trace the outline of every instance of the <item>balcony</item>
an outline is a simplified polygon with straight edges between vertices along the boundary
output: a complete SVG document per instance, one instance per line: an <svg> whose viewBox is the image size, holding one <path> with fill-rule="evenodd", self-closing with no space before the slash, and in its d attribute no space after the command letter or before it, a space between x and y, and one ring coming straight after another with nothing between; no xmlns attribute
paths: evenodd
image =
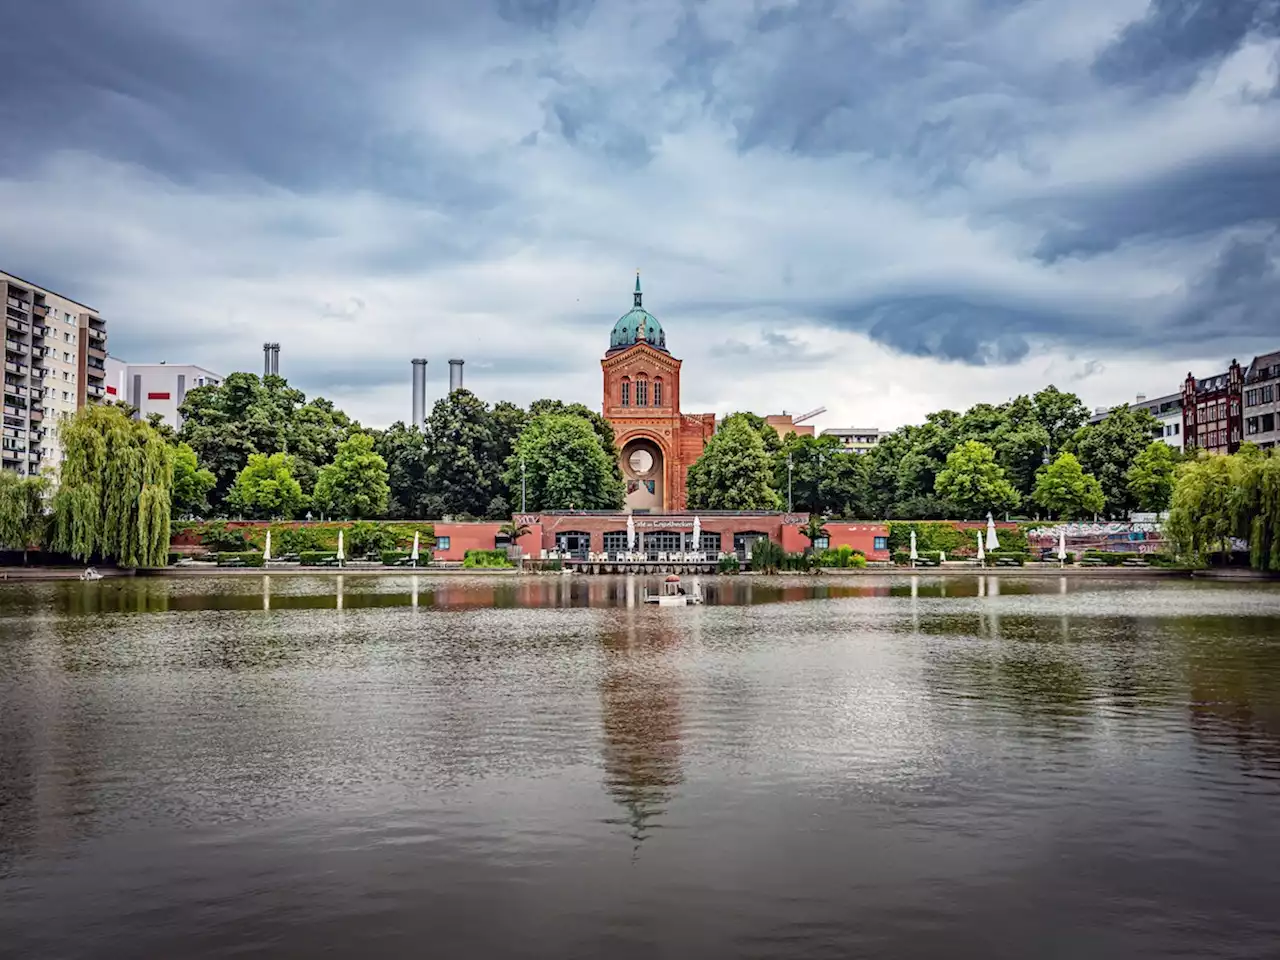
<svg viewBox="0 0 1280 960"><path fill-rule="evenodd" d="M102 364L108 356L102 347L96 346L91 340L87 346L87 353L89 357L100 361L97 368L103 369Z"/></svg>
<svg viewBox="0 0 1280 960"><path fill-rule="evenodd" d="M3 414L6 416L20 419L24 413L23 409L13 404L3 404Z"/></svg>
<svg viewBox="0 0 1280 960"><path fill-rule="evenodd" d="M26 399L29 395L29 391L26 387L14 384L6 383L3 391L6 396L16 397Z"/></svg>
<svg viewBox="0 0 1280 960"><path fill-rule="evenodd" d="M7 438L19 439L20 440L26 439L27 435L27 431L20 427L7 426L3 428L3 436Z"/></svg>
<svg viewBox="0 0 1280 960"><path fill-rule="evenodd" d="M25 364L12 361L6 360L5 365L6 372L14 374L27 374L29 367Z"/></svg>
<svg viewBox="0 0 1280 960"><path fill-rule="evenodd" d="M86 386L87 395L97 398L101 398L105 395L105 391L102 387L96 386L91 383Z"/></svg>
<svg viewBox="0 0 1280 960"><path fill-rule="evenodd" d="M5 350L23 356L29 355L30 351L29 347L25 344L15 340L5 339Z"/></svg>
<svg viewBox="0 0 1280 960"><path fill-rule="evenodd" d="M11 316L6 316L6 327L10 330L25 335L30 329L30 324L22 320L17 319Z"/></svg>
<svg viewBox="0 0 1280 960"><path fill-rule="evenodd" d="M33 328L33 335L38 338L45 338L48 334L48 327L36 323Z"/></svg>
<svg viewBox="0 0 1280 960"><path fill-rule="evenodd" d="M36 304L33 309L33 314L38 317L44 318L48 316L49 308L47 304Z"/></svg>
<svg viewBox="0 0 1280 960"><path fill-rule="evenodd" d="M43 408L38 406L33 405L30 410L30 421L34 423L39 422L43 420Z"/></svg>
<svg viewBox="0 0 1280 960"><path fill-rule="evenodd" d="M27 454L27 460L32 463L39 463L41 455L38 451L31 451L29 450Z"/></svg>
<svg viewBox="0 0 1280 960"><path fill-rule="evenodd" d="M102 339L106 338L106 322L99 317L90 315L88 318L87 329L90 336Z"/></svg>

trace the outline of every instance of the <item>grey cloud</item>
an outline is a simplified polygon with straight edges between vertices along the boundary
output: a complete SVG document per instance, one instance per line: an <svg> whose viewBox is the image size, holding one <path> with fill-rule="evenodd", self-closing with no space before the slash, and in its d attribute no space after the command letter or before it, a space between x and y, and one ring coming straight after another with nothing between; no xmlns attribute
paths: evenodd
<svg viewBox="0 0 1280 960"><path fill-rule="evenodd" d="M836 327L864 332L873 339L903 354L960 362L976 366L1016 364L1030 353L1029 336L1085 341L1098 333L1098 324L1091 319L957 294L921 294L890 297L859 304L829 308L823 318Z"/></svg>
<svg viewBox="0 0 1280 960"><path fill-rule="evenodd" d="M1186 302L1168 321L1168 328L1173 338L1186 342L1217 343L1226 339L1234 344L1252 343L1259 351L1271 348L1280 332L1280 231L1273 228L1269 232L1232 238L1214 261L1189 286Z"/></svg>
<svg viewBox="0 0 1280 960"><path fill-rule="evenodd" d="M1140 239L1173 239L1190 237L1242 224L1280 221L1280 157L1271 152L1261 152L1251 155L1220 158L1152 179L1105 189L1089 188L1027 202L1002 212L1043 226L1044 232L1034 255L1048 264L1067 256L1091 256L1112 251L1128 242Z"/></svg>
<svg viewBox="0 0 1280 960"><path fill-rule="evenodd" d="M1204 65L1218 61L1236 50L1251 36L1272 37L1280 34L1280 3L1275 0L1152 0L1145 17L1127 26L1113 42L1099 54L1094 66L1096 75L1110 82L1147 84L1159 90L1174 89L1191 85Z"/></svg>

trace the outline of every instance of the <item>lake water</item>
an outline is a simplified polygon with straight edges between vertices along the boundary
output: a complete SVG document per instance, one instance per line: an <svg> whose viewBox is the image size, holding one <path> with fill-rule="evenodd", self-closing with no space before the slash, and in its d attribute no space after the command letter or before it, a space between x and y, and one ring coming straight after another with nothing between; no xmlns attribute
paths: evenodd
<svg viewBox="0 0 1280 960"><path fill-rule="evenodd" d="M973 578L705 579L705 607L661 610L635 603L645 584L620 578L249 577L0 585L0 955L7 957L547 957L554 958L1275 957L1280 954L1280 587L1127 580Z"/></svg>

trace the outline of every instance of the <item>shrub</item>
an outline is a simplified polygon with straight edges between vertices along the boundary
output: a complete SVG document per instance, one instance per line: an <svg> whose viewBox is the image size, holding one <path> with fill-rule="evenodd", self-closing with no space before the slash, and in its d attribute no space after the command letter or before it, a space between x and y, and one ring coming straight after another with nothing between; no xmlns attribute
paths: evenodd
<svg viewBox="0 0 1280 960"><path fill-rule="evenodd" d="M227 529L225 521L218 521L208 525L202 533L201 538L201 543L212 550L219 552L244 552L249 546L249 542L241 531Z"/></svg>
<svg viewBox="0 0 1280 960"><path fill-rule="evenodd" d="M336 546L336 530L311 527L284 527L272 529L273 539L273 551L277 549L281 552L299 554L308 551L334 550Z"/></svg>
<svg viewBox="0 0 1280 960"><path fill-rule="evenodd" d="M177 563L180 558L180 554L172 551L168 553L167 562L168 565L173 565Z"/></svg>
<svg viewBox="0 0 1280 960"><path fill-rule="evenodd" d="M302 566L312 565L316 565L336 558L336 551L302 551L299 555L300 562Z"/></svg>
<svg viewBox="0 0 1280 960"><path fill-rule="evenodd" d="M385 550L380 553L381 561L384 565L394 565L400 561L409 559L411 551L393 550ZM424 555L420 550L419 564L424 565L427 561L429 555Z"/></svg>
<svg viewBox="0 0 1280 960"><path fill-rule="evenodd" d="M464 568L479 569L509 568L512 566L508 558L505 550L485 550L473 549L465 551L463 564Z"/></svg>
<svg viewBox="0 0 1280 960"><path fill-rule="evenodd" d="M240 551L238 552L218 552L217 561L218 566L239 565L234 562L239 560L244 566L253 567L263 567L264 559L261 553L256 551Z"/></svg>
<svg viewBox="0 0 1280 960"><path fill-rule="evenodd" d="M967 531L962 531L953 523L937 521L907 522L896 522L889 522L889 536L888 545L890 550L907 552L910 544L910 534L914 529L917 540L917 553L922 555L925 550L946 552L952 554L973 546L975 541L971 533Z"/></svg>
<svg viewBox="0 0 1280 960"><path fill-rule="evenodd" d="M766 536L754 541L751 547L750 565L752 570L765 573L775 573L782 569L786 556L785 552L780 545L772 542Z"/></svg>
<svg viewBox="0 0 1280 960"><path fill-rule="evenodd" d="M368 555L393 550L397 547L397 534L383 524L361 521L352 524L346 532L345 541L352 555Z"/></svg>
<svg viewBox="0 0 1280 960"><path fill-rule="evenodd" d="M717 566L718 572L722 574L736 574L740 572L740 563L739 559L735 553L729 553L720 555Z"/></svg>
<svg viewBox="0 0 1280 960"><path fill-rule="evenodd" d="M998 560L1014 561L1019 566L1024 565L1029 556L1026 552L1010 550L996 550L986 554L988 563L995 564Z"/></svg>
<svg viewBox="0 0 1280 960"><path fill-rule="evenodd" d="M829 549L820 553L820 566L836 568L866 567L866 561L865 554L846 545L843 545L836 549Z"/></svg>

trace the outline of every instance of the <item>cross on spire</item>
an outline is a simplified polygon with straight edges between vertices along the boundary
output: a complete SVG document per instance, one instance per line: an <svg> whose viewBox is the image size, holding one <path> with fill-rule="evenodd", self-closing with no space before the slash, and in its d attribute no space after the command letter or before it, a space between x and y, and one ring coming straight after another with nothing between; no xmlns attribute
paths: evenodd
<svg viewBox="0 0 1280 960"><path fill-rule="evenodd" d="M637 268L636 275L636 280L634 294L634 306L639 309L642 305L642 295L640 279L640 272Z"/></svg>

